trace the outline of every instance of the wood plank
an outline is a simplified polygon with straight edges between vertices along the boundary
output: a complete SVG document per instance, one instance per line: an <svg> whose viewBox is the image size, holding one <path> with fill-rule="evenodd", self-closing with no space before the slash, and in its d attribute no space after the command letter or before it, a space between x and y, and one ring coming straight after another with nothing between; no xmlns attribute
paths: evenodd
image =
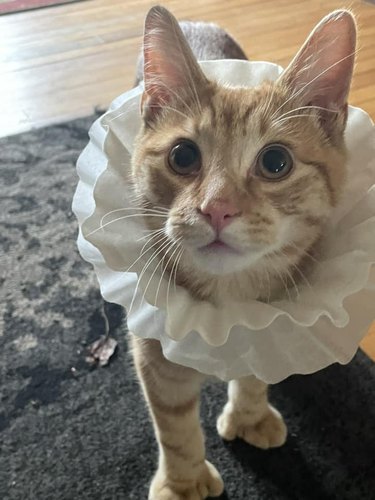
<svg viewBox="0 0 375 500"><path fill-rule="evenodd" d="M375 361L375 322L374 322L369 331L368 335L362 340L361 345L362 350L373 360Z"/></svg>

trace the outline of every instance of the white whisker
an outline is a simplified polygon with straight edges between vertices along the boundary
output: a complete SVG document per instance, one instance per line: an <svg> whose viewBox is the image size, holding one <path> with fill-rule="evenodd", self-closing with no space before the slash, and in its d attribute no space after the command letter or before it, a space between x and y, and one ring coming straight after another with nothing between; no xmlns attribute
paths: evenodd
<svg viewBox="0 0 375 500"><path fill-rule="evenodd" d="M143 230L148 232L146 233L149 233L144 236L137 239L136 241L139 242L143 240L148 238L151 239L159 234L165 233L164 232L164 227L161 227L163 228L152 230Z"/></svg>
<svg viewBox="0 0 375 500"><path fill-rule="evenodd" d="M272 256L270 255L265 255L266 258L269 262L271 266L275 272L278 276L281 282L282 283L286 293L287 293L289 300L292 300L287 284L284 280L283 276L282 275L277 268L278 267L275 267L272 261Z"/></svg>
<svg viewBox="0 0 375 500"><path fill-rule="evenodd" d="M290 271L289 269L285 269L285 271L290 281L292 282L293 286L294 289L298 298L300 297L300 294L299 289L295 280L293 277L293 275ZM294 267L294 266L292 263L291 265ZM284 257L288 257L286 256L284 255Z"/></svg>
<svg viewBox="0 0 375 500"><path fill-rule="evenodd" d="M155 105L147 106L150 108L159 108L172 111L187 119L190 119L190 117L186 114L182 112L177 109L170 106L166 106L164 103L162 106Z"/></svg>
<svg viewBox="0 0 375 500"><path fill-rule="evenodd" d="M316 119L316 115L310 114L297 114L299 115L294 115L279 119L273 122L273 125L277 125L281 123L289 120L292 119L304 117L307 117Z"/></svg>
<svg viewBox="0 0 375 500"><path fill-rule="evenodd" d="M167 288L167 296L166 294L167 300L167 305L166 307L167 311L167 315L169 311L169 300L170 286L173 275L173 270L177 259L175 259L174 263L173 263L171 271L169 276ZM168 267L169 262L176 252L176 251L180 250L181 252L180 246L179 244L182 239L182 237L179 238L181 239L177 240L177 246L167 264L166 267Z"/></svg>
<svg viewBox="0 0 375 500"><path fill-rule="evenodd" d="M185 249L182 246L181 250L176 259L176 264L174 274L174 289L176 293L176 289L177 285L176 283L177 279L177 276L178 266L180 262Z"/></svg>
<svg viewBox="0 0 375 500"><path fill-rule="evenodd" d="M195 82L190 68L189 67L185 53L182 46L180 38L177 34L176 29L177 28L173 27L176 41L178 43L180 51L179 51L182 56L183 56L186 67L186 74L190 81L190 89L192 90L194 99L197 106L199 112L201 113L202 111L201 103L200 102L199 95L197 91Z"/></svg>
<svg viewBox="0 0 375 500"><path fill-rule="evenodd" d="M145 214L141 213L139 214L132 214L123 216L115 219L104 224L92 231L84 235L85 239L86 238L91 235L113 223L118 222L118 221L133 217L146 217L167 218L167 216L158 214Z"/></svg>
<svg viewBox="0 0 375 500"><path fill-rule="evenodd" d="M155 297L155 305L157 302L157 300L160 288L163 278L165 274L168 270L168 266L175 254L179 249L180 245L179 244L183 237L179 237L168 250L168 253L174 246L176 247L173 251L164 267L163 271L160 278ZM167 295L167 314L168 312L168 305L169 285L172 274L172 272L171 271L168 282ZM175 263L174 261L172 268L172 270ZM166 253L165 257L167 255L167 251Z"/></svg>
<svg viewBox="0 0 375 500"><path fill-rule="evenodd" d="M122 117L123 116L133 109L133 108L138 107L138 102L134 102L130 104L127 104L127 106L126 110L110 119L107 118L107 121L110 123L115 120Z"/></svg>
<svg viewBox="0 0 375 500"><path fill-rule="evenodd" d="M146 271L151 264L158 256L162 252L167 248L170 243L170 242L167 238L167 241L162 244L161 248L158 248L152 255L146 263L143 268L140 274L139 274L137 283L129 309L128 314L129 316L131 312L134 304L134 303L139 287L140 282L142 279ZM158 267L160 261L157 266Z"/></svg>
<svg viewBox="0 0 375 500"><path fill-rule="evenodd" d="M166 234L165 236L158 240L153 244L146 250L144 251L145 246L151 241L154 236L151 237L143 246L141 250L140 254L136 260L125 270L125 272L129 272L132 267L153 248L164 241L168 238Z"/></svg>
<svg viewBox="0 0 375 500"><path fill-rule="evenodd" d="M166 215L166 212L163 212L159 210L140 207L125 207L121 208L115 209L103 215L100 222L100 227L102 227L105 219L106 218L110 215L118 212L130 210L140 210L145 211L145 216L149 213L164 215Z"/></svg>
<svg viewBox="0 0 375 500"><path fill-rule="evenodd" d="M358 51L359 50L356 50L351 53L337 61L322 71L316 76L308 82L302 86L299 90L293 93L292 94L283 104L279 106L272 116L271 119L273 119L280 110L281 109L291 100L297 97L302 93L306 90L305 89L317 80L331 69L344 61L349 58L353 57Z"/></svg>
<svg viewBox="0 0 375 500"><path fill-rule="evenodd" d="M280 116L278 117L278 121L279 120L288 115L291 113L302 110L321 110L332 113L337 114L338 114L338 110L334 110L327 108L319 106L312 105L310 106L301 106L290 110L284 113Z"/></svg>
<svg viewBox="0 0 375 500"><path fill-rule="evenodd" d="M263 115L266 116L267 116L268 113L272 103L274 95L274 88L272 88L269 93L268 99L265 102L264 108L262 111Z"/></svg>
<svg viewBox="0 0 375 500"><path fill-rule="evenodd" d="M173 256L175 252L175 251L178 247L178 240L177 242L169 241L169 245L166 250L164 246L163 251L165 250L165 253L162 258L158 263L153 271L145 288L144 291L141 302L142 303L145 298L148 288L156 272L160 265L163 265L164 260L175 245L177 245L176 249L175 249L169 259L160 276L158 290L164 275L168 267L168 265ZM157 297L156 295L155 299L155 301Z"/></svg>
<svg viewBox="0 0 375 500"><path fill-rule="evenodd" d="M291 242L288 244L292 246L296 249L301 253L307 257L311 260L316 264L319 264L319 261L307 251L300 248L295 244L296 243Z"/></svg>

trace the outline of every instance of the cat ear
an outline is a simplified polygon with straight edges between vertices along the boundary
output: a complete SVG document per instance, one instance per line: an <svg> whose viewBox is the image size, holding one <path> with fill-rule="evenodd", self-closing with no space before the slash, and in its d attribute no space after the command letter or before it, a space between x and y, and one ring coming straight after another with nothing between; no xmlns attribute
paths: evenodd
<svg viewBox="0 0 375 500"><path fill-rule="evenodd" d="M146 119L153 118L163 107L173 101L180 107L188 104L188 100L196 103L199 98L197 90L202 85L206 85L207 81L196 60L191 49L186 40L176 19L168 10L160 6L156 6L151 9L147 15L145 22L144 39L144 75L145 93L142 100L144 115Z"/></svg>
<svg viewBox="0 0 375 500"><path fill-rule="evenodd" d="M299 94L305 105L311 105L346 112L347 102L352 76L355 57L356 37L356 25L354 17L348 10L337 10L327 16L317 25L293 60L281 76L280 81L286 84L294 94Z"/></svg>

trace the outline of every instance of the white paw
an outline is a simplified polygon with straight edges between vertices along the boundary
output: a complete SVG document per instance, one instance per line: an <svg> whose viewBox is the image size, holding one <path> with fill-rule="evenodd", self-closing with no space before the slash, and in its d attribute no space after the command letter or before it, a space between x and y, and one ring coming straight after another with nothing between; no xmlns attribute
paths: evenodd
<svg viewBox="0 0 375 500"><path fill-rule="evenodd" d="M237 437L241 438L250 444L263 449L282 446L285 443L287 435L287 429L281 414L269 404L268 410L261 420L254 424L249 424L246 420L246 414L241 413L228 409L228 406L225 407L217 422L217 428L220 436L226 440L232 440Z"/></svg>
<svg viewBox="0 0 375 500"><path fill-rule="evenodd" d="M188 480L184 481L183 479L176 481L170 478L162 471L158 470L152 481L149 494L149 500L203 500L209 497L216 497L221 495L224 489L224 485L220 475L214 466L210 462L205 461L200 472L195 480Z"/></svg>

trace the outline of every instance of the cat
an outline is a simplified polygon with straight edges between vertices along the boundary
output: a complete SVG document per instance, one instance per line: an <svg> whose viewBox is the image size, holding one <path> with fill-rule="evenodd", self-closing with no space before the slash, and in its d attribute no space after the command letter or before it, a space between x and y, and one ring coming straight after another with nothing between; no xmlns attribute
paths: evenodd
<svg viewBox="0 0 375 500"><path fill-rule="evenodd" d="M163 250L163 256L178 246L178 264L174 258L166 259L166 272L174 272L176 281L198 299L220 304L229 296L243 302L250 299L269 300L286 293L287 286L299 283L318 249L320 237L333 209L337 205L346 180L346 152L344 134L347 116L347 101L353 70L357 27L351 13L345 10L332 12L320 22L287 68L275 82L265 82L255 89L224 86L206 79L196 59L246 59L244 52L226 32L214 25L205 23L179 23L164 7L156 6L146 16L143 57L138 64L138 80L144 78L144 91L142 99L142 125L136 140L132 162L132 182L140 207L162 210L166 219L144 216L150 230L158 230L171 245ZM165 359L158 341L141 339L132 335L131 340L136 369L151 415L159 448L159 464L150 486L149 500L196 500L218 496L223 492L223 482L216 468L205 459L204 437L199 422L199 391L205 375L186 367L174 364ZM267 385L253 376L229 382L228 400L217 422L218 433L226 440L241 438L250 444L265 449L283 445L287 436L286 426L280 413L268 402Z"/></svg>

